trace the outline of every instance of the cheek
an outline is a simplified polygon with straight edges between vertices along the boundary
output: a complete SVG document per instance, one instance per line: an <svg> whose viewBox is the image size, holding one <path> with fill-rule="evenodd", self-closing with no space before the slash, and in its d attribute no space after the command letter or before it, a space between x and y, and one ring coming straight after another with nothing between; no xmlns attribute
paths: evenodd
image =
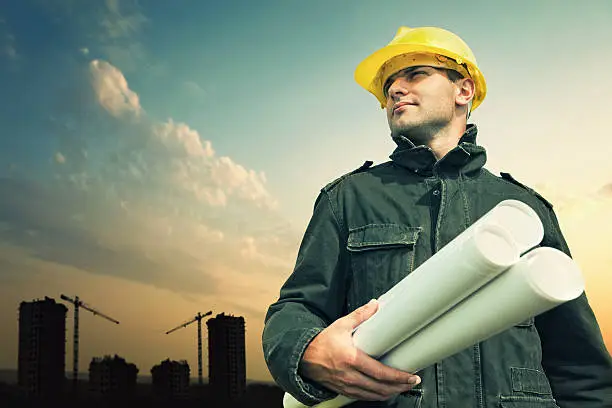
<svg viewBox="0 0 612 408"><path fill-rule="evenodd" d="M392 104L387 103L386 107L385 108L385 113L388 119L389 117L389 120L392 116Z"/></svg>

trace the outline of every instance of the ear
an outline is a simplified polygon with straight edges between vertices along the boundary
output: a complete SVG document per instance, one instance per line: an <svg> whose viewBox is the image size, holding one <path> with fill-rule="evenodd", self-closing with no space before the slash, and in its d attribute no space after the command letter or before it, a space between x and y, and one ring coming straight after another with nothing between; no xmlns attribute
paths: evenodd
<svg viewBox="0 0 612 408"><path fill-rule="evenodd" d="M475 85L474 81L470 78L464 78L456 82L456 94L455 101L457 105L462 106L467 106L473 98L475 94Z"/></svg>

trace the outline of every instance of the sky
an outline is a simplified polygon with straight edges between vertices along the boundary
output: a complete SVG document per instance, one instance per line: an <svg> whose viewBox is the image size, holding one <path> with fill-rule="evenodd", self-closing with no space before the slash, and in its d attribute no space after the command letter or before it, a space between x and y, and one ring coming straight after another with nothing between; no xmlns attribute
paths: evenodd
<svg viewBox="0 0 612 408"><path fill-rule="evenodd" d="M80 297L84 302L119 321L119 326L84 311L80 320L80 369L83 373L92 357L116 353L139 366L140 374L148 375L152 366L167 358L187 360L197 376L197 332L194 324L165 336L165 332L202 311L246 317L248 379L270 381L260 346L264 314L293 268L298 247L320 187L367 161L385 162L394 147L383 112L374 97L354 83L353 70L362 59L391 40L399 26L437 26L456 32L470 45L485 76L489 95L469 120L479 127L478 142L487 148L489 171L509 173L539 191L554 205L566 239L585 277L587 293L608 347L612 350L612 305L607 298L612 288L612 178L610 108L612 54L605 52L612 41L612 3L604 0L585 3L572 1L452 2L313 0L308 2L236 1L82 1L1 0L0 9L0 368L17 368L18 302L63 294ZM72 344L68 340L66 365L71 370ZM67 337L72 337L72 311L69 307Z"/></svg>

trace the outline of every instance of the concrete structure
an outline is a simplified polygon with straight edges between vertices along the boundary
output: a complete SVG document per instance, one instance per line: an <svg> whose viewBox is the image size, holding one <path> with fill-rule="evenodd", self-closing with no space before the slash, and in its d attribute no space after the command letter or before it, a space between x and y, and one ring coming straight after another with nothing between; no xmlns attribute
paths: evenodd
<svg viewBox="0 0 612 408"><path fill-rule="evenodd" d="M45 296L44 300L35 300L31 302L21 302L19 310L18 370L18 385L30 396L45 398L57 396L64 390L65 384L66 318L67 309L63 304L57 303L51 298Z"/></svg>
<svg viewBox="0 0 612 408"><path fill-rule="evenodd" d="M138 369L134 364L126 362L126 360L116 355L112 358L106 355L104 358L93 358L89 366L89 386L92 393L99 396L106 396L110 395L114 396L125 395L129 395L134 392L137 380Z"/></svg>
<svg viewBox="0 0 612 408"><path fill-rule="evenodd" d="M173 361L166 359L151 369L153 393L158 397L164 399L184 399L189 397L190 373L190 367L186 361Z"/></svg>
<svg viewBox="0 0 612 408"><path fill-rule="evenodd" d="M209 377L209 387L219 399L235 399L241 397L246 388L246 363L245 340L245 321L243 317L236 317L222 313L207 321L208 331Z"/></svg>

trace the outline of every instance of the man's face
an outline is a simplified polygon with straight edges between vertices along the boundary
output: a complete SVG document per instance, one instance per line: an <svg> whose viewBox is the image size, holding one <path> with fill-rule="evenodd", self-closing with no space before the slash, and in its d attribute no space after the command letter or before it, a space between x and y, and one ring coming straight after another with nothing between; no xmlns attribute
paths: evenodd
<svg viewBox="0 0 612 408"><path fill-rule="evenodd" d="M404 135L410 138L415 142L426 142L422 138L435 133L435 131L447 125L454 117L456 106L455 102L458 87L451 81L443 70L425 66L406 68L391 76L386 83L385 92L387 99L386 107L388 122L393 135Z"/></svg>

